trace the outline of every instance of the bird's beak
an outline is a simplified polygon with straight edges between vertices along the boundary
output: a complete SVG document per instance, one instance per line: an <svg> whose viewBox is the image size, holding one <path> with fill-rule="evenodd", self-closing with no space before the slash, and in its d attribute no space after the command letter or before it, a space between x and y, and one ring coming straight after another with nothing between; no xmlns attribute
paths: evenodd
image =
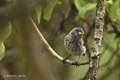
<svg viewBox="0 0 120 80"><path fill-rule="evenodd" d="M85 33L83 32L78 32L79 35L83 35Z"/></svg>

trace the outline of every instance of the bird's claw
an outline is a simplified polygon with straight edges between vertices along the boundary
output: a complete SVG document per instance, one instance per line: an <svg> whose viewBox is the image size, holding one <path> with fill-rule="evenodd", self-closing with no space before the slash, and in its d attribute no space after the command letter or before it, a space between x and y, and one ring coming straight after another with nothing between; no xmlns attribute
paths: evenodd
<svg viewBox="0 0 120 80"><path fill-rule="evenodd" d="M69 55L61 61L64 63L66 63L66 61L71 55L72 54Z"/></svg>
<svg viewBox="0 0 120 80"><path fill-rule="evenodd" d="M76 61L71 64L76 65L76 67L79 66L79 62L77 61Z"/></svg>
<svg viewBox="0 0 120 80"><path fill-rule="evenodd" d="M65 57L62 61L64 63L66 63L66 59L67 60Z"/></svg>

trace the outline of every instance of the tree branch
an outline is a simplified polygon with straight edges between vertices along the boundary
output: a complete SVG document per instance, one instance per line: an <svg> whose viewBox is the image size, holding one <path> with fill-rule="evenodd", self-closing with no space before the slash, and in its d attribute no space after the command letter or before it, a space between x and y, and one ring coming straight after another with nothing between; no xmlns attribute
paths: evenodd
<svg viewBox="0 0 120 80"><path fill-rule="evenodd" d="M106 0L97 0L97 8L96 15L95 24L94 39L92 49L90 61L89 70L88 76L88 80L96 80L97 70L99 66L99 57L100 53L101 43L103 37L103 33L104 21L105 14Z"/></svg>
<svg viewBox="0 0 120 80"><path fill-rule="evenodd" d="M58 55L51 47L45 39L37 27L34 21L30 18L31 22L32 22L33 26L37 33L39 37L45 46L50 52L54 57L62 62L63 62L63 60L64 58ZM76 65L72 63L74 63L74 61L68 60L67 59L65 63L73 65ZM78 65L84 65L90 63L87 61L83 61L85 62L78 63Z"/></svg>

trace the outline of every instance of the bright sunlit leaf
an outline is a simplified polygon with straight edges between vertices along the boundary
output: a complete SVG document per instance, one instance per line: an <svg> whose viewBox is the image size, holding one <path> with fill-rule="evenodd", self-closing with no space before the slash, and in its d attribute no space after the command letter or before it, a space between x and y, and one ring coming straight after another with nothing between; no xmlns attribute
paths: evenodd
<svg viewBox="0 0 120 80"><path fill-rule="evenodd" d="M5 50L4 44L1 40L0 42L0 60L3 58Z"/></svg>
<svg viewBox="0 0 120 80"><path fill-rule="evenodd" d="M5 50L4 43L4 42L6 39L11 33L11 23L9 21L8 23L4 25L0 25L0 60L3 58Z"/></svg>
<svg viewBox="0 0 120 80"><path fill-rule="evenodd" d="M42 12L42 5L40 4L41 5L37 5L35 8L37 16L38 22L39 25L40 23L41 16Z"/></svg>
<svg viewBox="0 0 120 80"><path fill-rule="evenodd" d="M82 6L79 4L81 4L81 0L74 0L74 3L76 7L78 10L79 11L80 10Z"/></svg>

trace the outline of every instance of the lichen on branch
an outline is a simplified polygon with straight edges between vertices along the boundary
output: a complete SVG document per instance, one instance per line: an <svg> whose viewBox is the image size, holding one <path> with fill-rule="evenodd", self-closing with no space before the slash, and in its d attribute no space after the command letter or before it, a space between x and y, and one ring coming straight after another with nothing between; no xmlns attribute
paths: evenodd
<svg viewBox="0 0 120 80"><path fill-rule="evenodd" d="M89 67L88 80L96 80L97 71L99 67L99 58L100 52L101 44L103 37L103 32L104 24L105 10L106 4L106 0L97 0L97 9L96 14L95 25L94 36L92 49L91 54L90 63Z"/></svg>

